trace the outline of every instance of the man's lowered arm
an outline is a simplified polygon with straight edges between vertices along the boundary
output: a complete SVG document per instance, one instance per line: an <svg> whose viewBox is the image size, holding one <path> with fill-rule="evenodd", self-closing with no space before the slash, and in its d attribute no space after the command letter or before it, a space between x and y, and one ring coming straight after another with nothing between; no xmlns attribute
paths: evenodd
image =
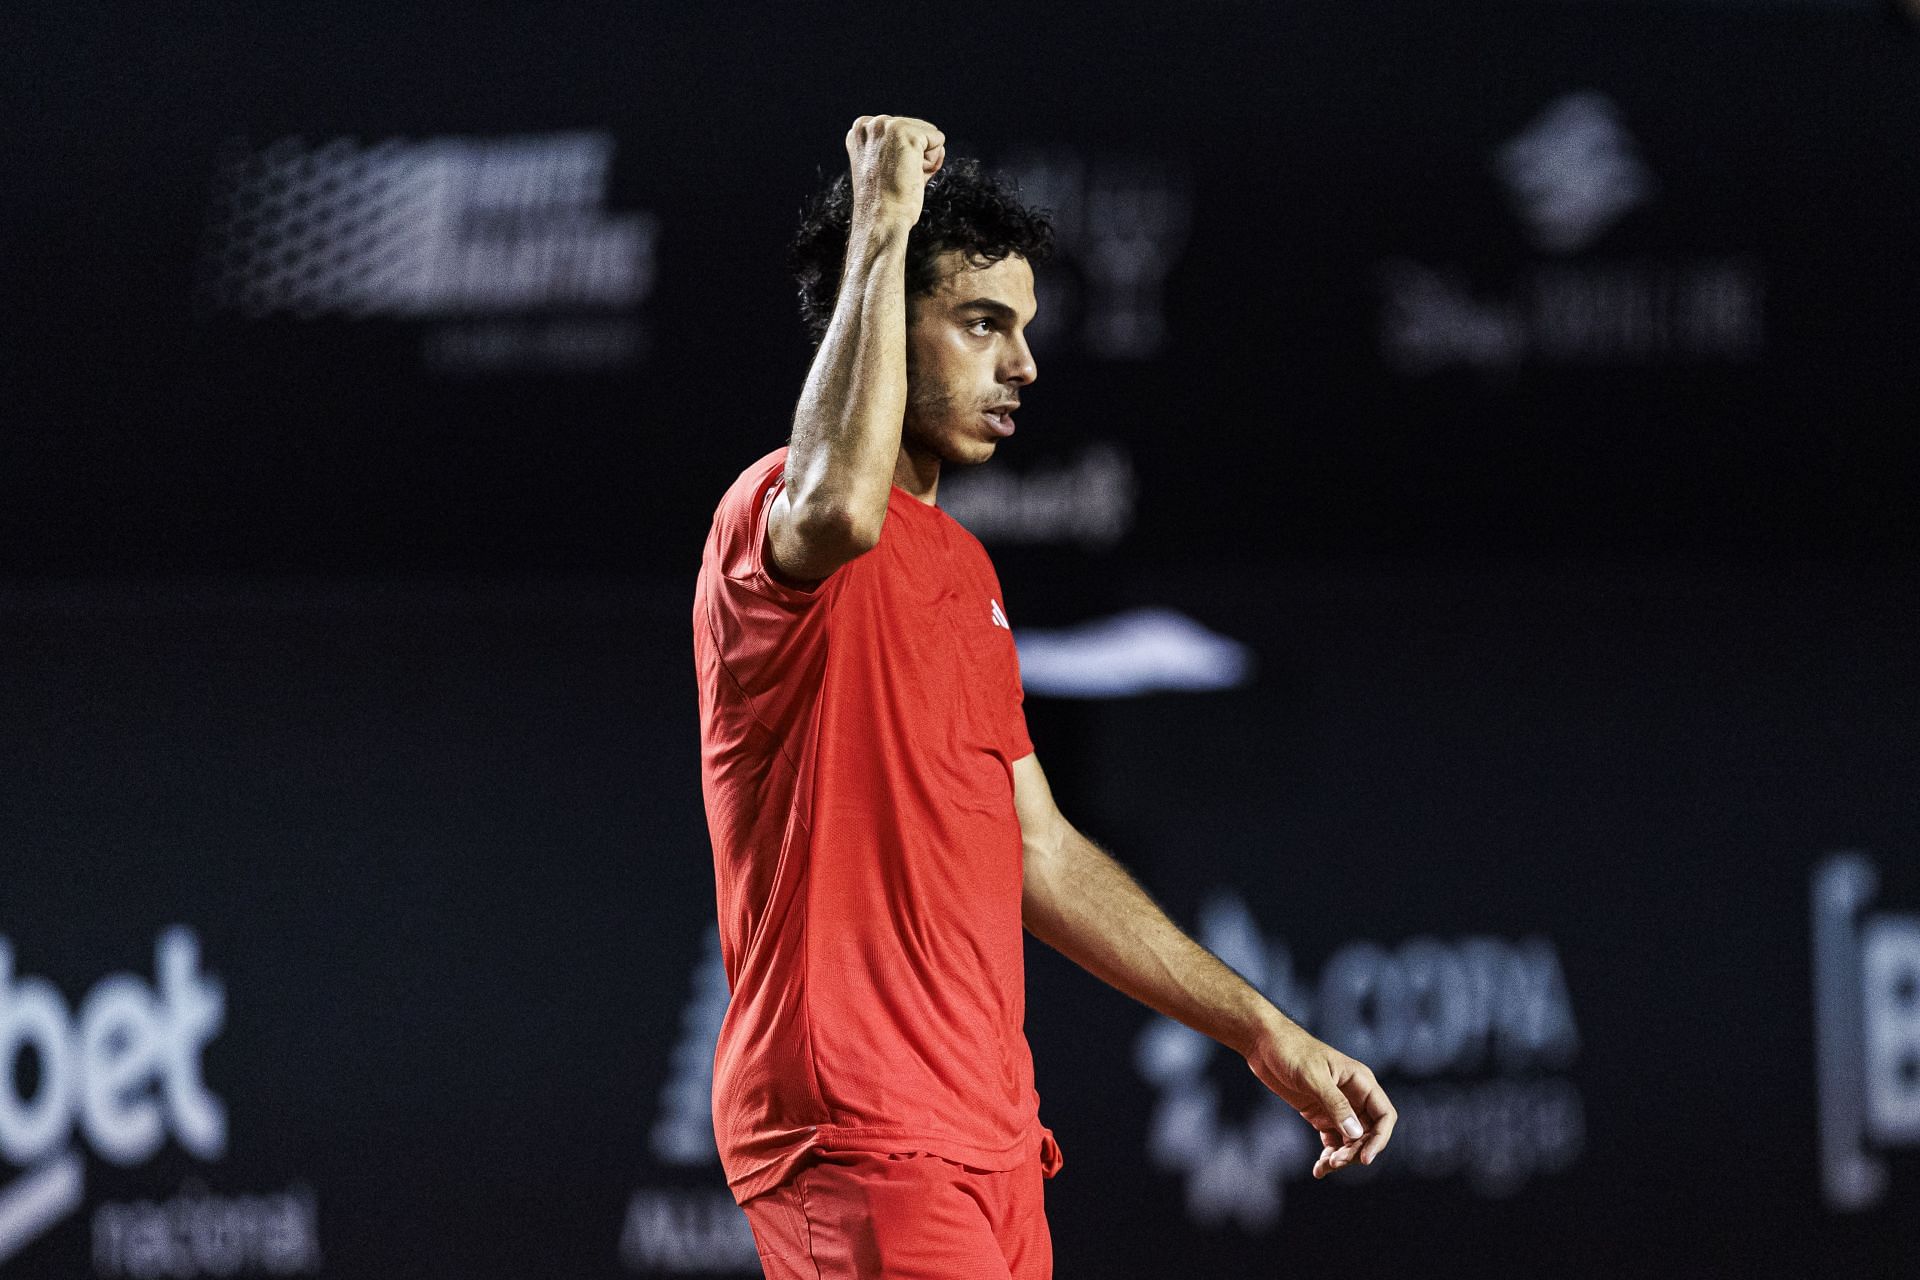
<svg viewBox="0 0 1920 1280"><path fill-rule="evenodd" d="M1241 1053L1256 1076L1319 1131L1324 1148L1312 1171L1316 1179L1357 1159L1370 1165L1390 1139L1398 1115L1368 1067L1312 1037L1219 959L1176 926L1122 866L1073 827L1058 810L1036 756L1029 755L1014 763L1015 799L1023 842L1023 921L1028 931L1119 991Z"/></svg>

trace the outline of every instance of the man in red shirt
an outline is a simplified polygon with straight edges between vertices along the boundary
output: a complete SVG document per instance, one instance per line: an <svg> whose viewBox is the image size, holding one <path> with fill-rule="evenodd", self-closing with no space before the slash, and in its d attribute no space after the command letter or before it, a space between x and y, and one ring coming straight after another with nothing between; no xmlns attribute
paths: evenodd
<svg viewBox="0 0 1920 1280"><path fill-rule="evenodd" d="M999 583L983 546L935 505L942 465L984 462L1014 430L1013 411L1038 372L1024 335L1035 311L1032 266L1051 245L1049 225L967 161L946 166L943 134L924 120L880 115L857 119L846 139L851 171L815 200L794 248L804 311L818 345L788 443L744 470L720 502L702 558L693 616L703 744L703 787L714 851L723 955L732 995L716 1053L713 1114L723 1165L771 1277L982 1277L1045 1280L1052 1267L1040 1187L1062 1164L1052 1134L1041 1125L1024 1022L1023 927L1118 989L1232 1048L1322 1135L1315 1177L1379 1156L1397 1115L1368 1068L1312 1037L1170 921L1125 871L1060 815L1026 732L1015 648Z"/></svg>

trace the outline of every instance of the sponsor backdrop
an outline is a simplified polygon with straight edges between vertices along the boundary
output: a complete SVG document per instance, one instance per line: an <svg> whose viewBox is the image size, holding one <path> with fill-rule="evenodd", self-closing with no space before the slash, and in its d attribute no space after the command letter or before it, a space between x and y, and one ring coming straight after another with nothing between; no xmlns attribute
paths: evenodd
<svg viewBox="0 0 1920 1280"><path fill-rule="evenodd" d="M687 611L707 515L730 477L780 440L808 357L780 265L791 219L856 113L923 113L1057 214L1061 253L1039 276L1038 383L1000 460L942 482L942 504L990 546L1007 589L1035 739L1068 815L1135 868L1173 914L1307 1026L1378 1067L1404 1117L1383 1163L1313 1183L1311 1135L1228 1054L1031 947L1029 1021L1045 1114L1067 1155L1048 1196L1062 1275L1501 1274L1911 1275L1920 1265L1920 599L1914 432L1920 41L1898 5L1789 3L1200 4L1166 17L1121 10L923 17L817 8L592 5L477 15L338 5L321 14L19 13L2 57L20 107L5 142L6 421L0 461L0 1276L751 1276L753 1246L720 1178L707 1111L713 1042L726 1004L698 779Z"/></svg>

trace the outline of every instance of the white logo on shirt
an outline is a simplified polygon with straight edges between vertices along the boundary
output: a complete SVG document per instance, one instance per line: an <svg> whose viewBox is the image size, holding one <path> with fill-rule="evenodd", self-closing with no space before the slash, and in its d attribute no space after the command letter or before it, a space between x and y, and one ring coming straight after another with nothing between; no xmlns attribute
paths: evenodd
<svg viewBox="0 0 1920 1280"><path fill-rule="evenodd" d="M998 601L990 598L990 615L993 625L1010 630L1010 625Z"/></svg>

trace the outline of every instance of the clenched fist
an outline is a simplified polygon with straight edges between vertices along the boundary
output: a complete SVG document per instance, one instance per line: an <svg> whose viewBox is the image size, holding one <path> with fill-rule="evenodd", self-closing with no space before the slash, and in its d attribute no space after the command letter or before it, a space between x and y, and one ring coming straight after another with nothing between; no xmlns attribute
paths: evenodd
<svg viewBox="0 0 1920 1280"><path fill-rule="evenodd" d="M945 155L945 134L925 120L908 117L880 115L858 117L846 136L856 216L911 226L919 219L927 180L942 167Z"/></svg>

